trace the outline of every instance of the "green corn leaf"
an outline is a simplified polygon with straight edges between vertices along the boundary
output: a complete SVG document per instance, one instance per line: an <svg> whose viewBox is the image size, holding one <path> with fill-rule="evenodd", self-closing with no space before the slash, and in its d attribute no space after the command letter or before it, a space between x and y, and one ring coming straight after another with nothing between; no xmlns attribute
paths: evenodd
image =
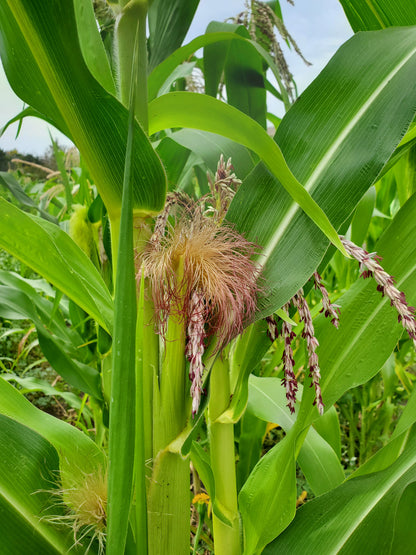
<svg viewBox="0 0 416 555"><path fill-rule="evenodd" d="M148 85L149 101L162 94L161 91L165 90L165 84L171 81L171 74L176 71L177 66L185 61L199 49L213 44L225 41L237 41L251 45L252 51L256 51L263 59L270 68L277 81L280 82L280 75L277 67L269 53L256 42L248 39L234 32L214 32L199 36L186 45L178 49L156 67L154 68L149 77Z"/></svg>
<svg viewBox="0 0 416 555"><path fill-rule="evenodd" d="M32 198L27 195L24 191L15 177L10 173L0 172L0 185L2 185L10 191L16 199L24 208L38 211L40 216L47 220L51 221L53 223L58 224L57 219L46 212L39 207Z"/></svg>
<svg viewBox="0 0 416 555"><path fill-rule="evenodd" d="M20 125L22 124L22 120L26 117L36 117L43 120L52 125L56 125L55 124L54 120L45 116L40 112L31 107L25 108L15 116L8 120L0 130L0 138L13 123L18 122L19 124L18 131L16 136L18 136L20 129Z"/></svg>
<svg viewBox="0 0 416 555"><path fill-rule="evenodd" d="M169 55L180 46L187 32L199 3L199 0L172 0L167 3L163 0L154 0L151 5L149 11L149 49L150 53L149 68L152 69L162 62Z"/></svg>
<svg viewBox="0 0 416 555"><path fill-rule="evenodd" d="M4 379L7 381L13 381L17 383L21 386L21 393L25 394L29 392L41 392L47 396L53 396L62 397L69 406L78 410L81 408L82 402L80 398L74 393L66 391L61 391L51 385L48 381L35 378L31 376L23 377L13 374L4 374ZM84 410L85 410L88 416L92 417L91 412L87 406Z"/></svg>
<svg viewBox="0 0 416 555"><path fill-rule="evenodd" d="M41 320L44 326L49 329L51 333L57 336L61 342L65 343L66 347L70 349L71 357L86 363L90 363L93 358L92 354L87 346L83 346L85 339L74 327L74 321L69 328L67 320L70 316L66 306L63 303L57 304L60 300L61 294L53 290L51 286L45 281L40 279L31 280L27 280L15 273L0 270L0 283L18 291L30 299L36 309L35 313L32 307L28 308L28 313L24 315L25 307L29 306L22 296L23 303L19 306L16 302L14 305L14 310L20 310L24 313L18 318L29 318L33 315ZM51 298L55 297L54 301L46 299L42 294L45 294Z"/></svg>
<svg viewBox="0 0 416 555"><path fill-rule="evenodd" d="M249 411L246 410L240 422L240 432L238 438L238 462L236 470L237 476L237 488L239 492L253 469L261 457L263 446L263 442L267 428L267 423L257 418Z"/></svg>
<svg viewBox="0 0 416 555"><path fill-rule="evenodd" d="M332 448L314 428L310 428L305 438L298 456L298 462L315 494L320 495L338 486L344 479L344 473L338 456ZM291 415L287 407L287 400L285 394L285 389L278 378L261 378L254 376L250 376L249 386L249 398L247 411L265 421L279 424L286 432L293 427L296 419L295 415ZM279 477L275 475L274 480L278 481Z"/></svg>
<svg viewBox="0 0 416 555"><path fill-rule="evenodd" d="M91 73L104 89L113 95L116 95L116 88L111 71L110 65L103 42L100 35L95 16L93 4L88 0L74 0L74 6L78 33L81 50L85 61Z"/></svg>
<svg viewBox="0 0 416 555"><path fill-rule="evenodd" d="M295 457L296 431L293 427L282 441L261 458L251 473L241 490L238 499L244 530L244 554L251 555L258 553L268 543L287 527L295 515L296 497L296 472Z"/></svg>
<svg viewBox="0 0 416 555"><path fill-rule="evenodd" d="M358 34L341 47L318 77L299 98L285 116L278 128L275 138L290 169L326 214L337 230L346 221L366 191L376 179L413 119L416 107L416 87L412 76L416 71L416 29L409 27ZM246 179L233 199L227 217L246 237L260 245L263 249L258 261L263 267L263 276L267 284L266 293L260 298L258 317L266 316L287 302L305 283L319 264L329 244L322 234L300 210L279 183L264 166L259 165Z"/></svg>
<svg viewBox="0 0 416 555"><path fill-rule="evenodd" d="M80 472L89 473L105 467L105 458L104 454L95 442L77 428L38 409L20 394L11 384L0 378L0 413L31 429L53 445L59 454L61 470L69 476L78 477Z"/></svg>
<svg viewBox="0 0 416 555"><path fill-rule="evenodd" d="M112 299L104 282L93 264L68 235L57 226L39 218L24 213L0 197L0 246L15 256L49 281L85 310L89 314L104 328L111 333L112 328L113 312Z"/></svg>
<svg viewBox="0 0 416 555"><path fill-rule="evenodd" d="M163 163L167 176L169 186L169 190L173 190L177 189L180 178L190 156L191 150L181 145L170 137L166 137L161 140L156 149L157 152Z"/></svg>
<svg viewBox="0 0 416 555"><path fill-rule="evenodd" d="M278 146L267 133L258 123L235 108L208 96L194 93L183 92L172 93L159 97L151 102L149 106L149 130L151 134L164 129L175 127L190 127L220 134L253 150L268 166L271 171L277 176L284 187L295 201L340 251L345 252L335 231L326 215L293 175L288 166Z"/></svg>
<svg viewBox="0 0 416 555"><path fill-rule="evenodd" d="M170 138L199 156L206 164L211 172L215 174L221 153L226 161L231 158L235 174L239 179L244 180L245 178L253 168L258 160L258 157L248 149L220 135L193 129L182 129L170 135Z"/></svg>
<svg viewBox="0 0 416 555"><path fill-rule="evenodd" d="M52 491L58 487L55 483L59 469L59 460L56 450L43 438L28 428L3 415L0 415L0 450L1 454L0 469L0 511L2 515L0 521L1 549L3 553L41 553L47 555L57 555L69 551L74 542L70 531L48 524L47 517L53 515L62 515L62 508L56 503L57 499L52 497ZM86 549L78 545L73 553L82 553Z"/></svg>
<svg viewBox="0 0 416 555"><path fill-rule="evenodd" d="M416 510L416 482L413 482L406 488L401 497L397 509L395 523L394 537L391 549L391 553L399 553L403 555L411 555L414 546L416 542L416 527L409 525L409 521L411 521L411 515L414 515Z"/></svg>
<svg viewBox="0 0 416 555"><path fill-rule="evenodd" d="M351 223L351 240L356 244L360 246L364 243L373 214L376 201L376 191L375 187L370 187L358 204Z"/></svg>
<svg viewBox="0 0 416 555"><path fill-rule="evenodd" d="M40 346L44 354L56 372L60 375L69 383L75 387L91 395L97 399L102 399L100 380L100 376L97 370L79 360L76 351L77 345L67 342L68 338L51 334L41 321L34 306L30 300L23 292L16 288L12 288L4 286L0 286L0 316L4 318L19 318L29 319L33 321L36 327Z"/></svg>
<svg viewBox="0 0 416 555"><path fill-rule="evenodd" d="M414 527L414 500L409 498L409 489L413 493L416 480L416 430L413 429L400 456L392 465L381 471L351 478L334 490L309 502L299 509L293 522L285 532L263 551L265 555L288 553L295 555L314 552L335 554L372 553L402 553L394 550L393 546L404 545L403 529L410 530ZM395 538L397 524L399 529Z"/></svg>
<svg viewBox="0 0 416 555"><path fill-rule="evenodd" d="M95 80L85 62L80 47L73 1L6 0L0 4L0 30L2 38L0 53L6 74L10 84L18 96L54 122L56 126L74 141L87 165L111 216L118 217L120 212L128 118L128 110L111 95ZM166 178L160 161L141 127L136 123L134 127L135 141L132 171L134 186L134 207L137 212L154 213L163 207L166 188Z"/></svg>
<svg viewBox="0 0 416 555"><path fill-rule="evenodd" d="M340 0L341 4L354 32L383 29L392 26L403 26L416 25L416 4L407 0L396 0L392 2L389 0L370 0L372 2L360 0Z"/></svg>
<svg viewBox="0 0 416 555"><path fill-rule="evenodd" d="M196 65L196 62L184 62L177 66L174 70L169 76L159 91L159 95L167 94L176 80L182 79L189 76L192 72Z"/></svg>
<svg viewBox="0 0 416 555"><path fill-rule="evenodd" d="M332 407L313 423L313 426L322 438L330 445L337 456L339 461L341 460L341 440L340 423L338 418L338 414L334 407Z"/></svg>
<svg viewBox="0 0 416 555"><path fill-rule="evenodd" d="M416 388L414 388L408 400L395 430L394 429L393 437L396 437L401 434L416 422Z"/></svg>
<svg viewBox="0 0 416 555"><path fill-rule="evenodd" d="M267 325L264 320L260 320L247 328L242 335L238 337L234 345L232 356L230 357L232 398L229 406L225 412L217 418L217 421L223 423L236 423L241 417L246 409L249 393L249 379L251 372L256 370L267 351L270 347L270 340L267 334Z"/></svg>
<svg viewBox="0 0 416 555"><path fill-rule="evenodd" d="M227 102L256 120L262 127L266 129L266 92L264 80L264 66L262 57L252 46L249 41L229 41L207 45L204 49L204 71L206 92L212 96L217 97L219 82L223 76L227 94ZM250 40L249 31L242 25L216 22L211 22L207 28L207 34L213 32L233 32Z"/></svg>
<svg viewBox="0 0 416 555"><path fill-rule="evenodd" d="M205 487L207 492L211 499L215 499L215 483L214 478L210 464L210 459L209 455L203 448L200 444L195 441L192 441L192 446L190 452L191 459Z"/></svg>
<svg viewBox="0 0 416 555"><path fill-rule="evenodd" d="M133 235L133 174L135 87L137 72L133 69L131 78L128 133L124 172L121 214L119 225L119 237L118 244L113 246L113 251L117 257L114 310L113 359L111 378L109 449L107 540L106 547L108 555L117 555L125 549L129 523L129 516L133 493L133 483L135 448L135 433L144 434L143 430L135 430L136 379L135 373L136 322L137 314ZM137 68L138 33L136 30L132 68ZM143 512L141 530L146 529L146 513Z"/></svg>

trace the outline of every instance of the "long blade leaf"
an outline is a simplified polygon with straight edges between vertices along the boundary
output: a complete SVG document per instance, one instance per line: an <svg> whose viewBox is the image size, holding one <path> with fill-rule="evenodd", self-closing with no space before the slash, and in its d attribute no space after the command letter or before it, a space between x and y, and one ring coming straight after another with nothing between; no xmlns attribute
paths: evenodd
<svg viewBox="0 0 416 555"><path fill-rule="evenodd" d="M128 132L123 184L122 203L119 234L116 277L113 352L113 362L111 384L109 451L107 554L116 555L124 551L127 537L130 507L132 498L135 445L135 404L136 400L135 359L136 319L137 312L135 272L133 242L133 178L132 171L133 157L135 92L136 72L132 71L131 91ZM136 37L133 64L137 61L137 46L138 42Z"/></svg>

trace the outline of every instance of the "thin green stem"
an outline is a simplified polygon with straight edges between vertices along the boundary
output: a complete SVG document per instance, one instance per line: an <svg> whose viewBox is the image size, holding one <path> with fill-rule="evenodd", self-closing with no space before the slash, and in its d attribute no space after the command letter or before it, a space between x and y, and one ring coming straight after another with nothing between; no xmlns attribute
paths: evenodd
<svg viewBox="0 0 416 555"><path fill-rule="evenodd" d="M216 360L211 371L209 413L209 423L211 466L213 472L215 484L215 502L230 521L231 526L224 523L216 514L214 507L213 518L214 537L215 551L216 555L241 555L241 549L235 463L234 432L233 424L226 424L215 421L228 408L230 401L230 381L228 364L219 356Z"/></svg>
<svg viewBox="0 0 416 555"><path fill-rule="evenodd" d="M143 374L144 370L144 364L143 355L145 348L143 333L144 323L144 276L142 275L140 286L138 304L136 334L136 415L135 456L135 482L136 504L135 508L136 518L136 551L137 555L143 555L147 553L148 542L147 539L147 514L146 491L145 462L144 413L144 378Z"/></svg>

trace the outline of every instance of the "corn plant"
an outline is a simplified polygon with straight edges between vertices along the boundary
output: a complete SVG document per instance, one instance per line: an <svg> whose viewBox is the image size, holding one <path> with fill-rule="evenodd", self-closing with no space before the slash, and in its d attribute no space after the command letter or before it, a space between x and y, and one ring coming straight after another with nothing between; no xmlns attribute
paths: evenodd
<svg viewBox="0 0 416 555"><path fill-rule="evenodd" d="M71 212L79 225L71 238L57 223L33 216L0 199L0 245L45 278L57 292L43 296L18 276L1 276L1 316L31 318L45 355L63 379L88 395L96 429L92 436L37 410L5 380L0 379L1 459L0 471L1 541L7 552L56 553L188 553L190 548L190 460L210 499L215 554L337 552L397 552L407 546L416 480L415 397L413 393L390 442L346 480L340 461L339 426L334 404L346 391L373 378L392 353L405 328L412 343L416 337L412 303L416 302L415 243L415 197L409 195L375 247L384 263L345 236L360 201L386 167L402 161L414 143L416 11L405 2L380 1L370 10L362 0L341 3L356 35L340 48L324 70L295 102L292 80L280 64L269 29L277 25L286 40L278 2L251 2L250 25L210 23L205 34L181 47L199 0L94 2L87 0L0 0L0 52L9 84L28 106L14 121L33 115L52 123L74 141L96 187L97 198L84 198L87 210ZM356 281L336 302L332 305L320 276L336 252L359 261L365 276L377 279ZM280 424L287 434L263 457L252 455L258 420ZM272 139L266 131L266 89L282 101L287 110ZM296 512L296 460L317 497ZM298 384L292 346L295 329L305 337L305 378ZM313 319L306 298L312 276L323 297L323 313ZM280 374L258 372L272 344L283 357ZM196 66L201 69L206 93L192 91L189 77ZM94 348L85 344L82 321L94 320ZM95 256L85 245L100 244L91 224L101 224L103 249ZM236 472L235 425L240 424L238 467ZM206 424L209 446L197 441ZM277 89L266 79L268 67L276 77ZM103 273L104 261L111 263L112 276ZM66 204L71 211L73 193L67 189ZM217 98L225 86L227 103ZM267 14L273 24L259 27ZM194 54L203 47L202 61Z"/></svg>

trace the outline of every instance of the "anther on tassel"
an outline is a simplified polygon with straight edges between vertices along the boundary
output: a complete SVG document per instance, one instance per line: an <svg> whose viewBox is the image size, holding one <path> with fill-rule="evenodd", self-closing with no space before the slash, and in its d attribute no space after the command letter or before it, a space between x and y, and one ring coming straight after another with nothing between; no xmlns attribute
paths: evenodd
<svg viewBox="0 0 416 555"><path fill-rule="evenodd" d="M315 332L309 307L303 293L303 289L300 289L292 299L281 308L288 316L291 304L298 310L300 320L304 323L304 329L302 335L306 340L308 356L309 377L312 379L311 387L313 386L315 390L315 396L314 405L316 405L321 416L324 411L324 407L320 384L320 371L318 357L316 350L319 345ZM284 348L282 357L284 376L282 383L286 390L286 397L288 401L288 407L291 413L295 413L296 395L298 388L297 380L294 371L295 364L292 346L292 342L296 336L289 321L282 320L282 328L281 335L284 341ZM273 317L268 317L266 320L268 324L268 336L273 342L276 337L277 329L277 325Z"/></svg>
<svg viewBox="0 0 416 555"><path fill-rule="evenodd" d="M304 322L304 328L302 335L306 340L307 346L309 374L312 380L311 386L313 385L315 389L315 399L314 403L317 407L320 414L322 415L324 411L324 407L320 384L320 371L318 357L316 350L319 344L315 334L312 318L309 307L301 289L300 289L293 299L294 305L297 307L300 319Z"/></svg>
<svg viewBox="0 0 416 555"><path fill-rule="evenodd" d="M319 311L324 313L325 317L331 318L331 322L337 329L339 325L340 307L330 301L328 292L323 283L321 277L318 272L314 272L313 276L315 288L319 290L322 296L322 304L323 308Z"/></svg>
<svg viewBox="0 0 416 555"><path fill-rule="evenodd" d="M356 245L344 237L340 238L347 252L360 263L361 277L366 278L372 276L378 284L377 289L383 296L387 296L390 300L390 305L398 311L398 320L406 330L416 349L416 331L415 308L408 305L405 294L396 288L394 278L385 271L380 264L381 259L375 252L369 253L364 249Z"/></svg>
<svg viewBox="0 0 416 555"><path fill-rule="evenodd" d="M206 310L203 295L197 291L194 291L190 302L187 335L186 355L190 363L189 376L192 383L190 391L192 399L192 413L194 417L198 411L201 398L202 384L202 380L204 365L202 361L202 357L204 353L204 345L205 333L204 329L205 319L205 314Z"/></svg>
<svg viewBox="0 0 416 555"><path fill-rule="evenodd" d="M287 405L292 415L295 411L296 395L298 388L296 377L294 373L294 366L295 362L293 357L292 342L295 337L295 334L292 330L292 325L283 319L282 324L282 335L284 339L284 349L282 358L284 371L284 377L282 380L282 384L286 390L286 399L289 401ZM283 306L281 309L289 315L290 302Z"/></svg>

